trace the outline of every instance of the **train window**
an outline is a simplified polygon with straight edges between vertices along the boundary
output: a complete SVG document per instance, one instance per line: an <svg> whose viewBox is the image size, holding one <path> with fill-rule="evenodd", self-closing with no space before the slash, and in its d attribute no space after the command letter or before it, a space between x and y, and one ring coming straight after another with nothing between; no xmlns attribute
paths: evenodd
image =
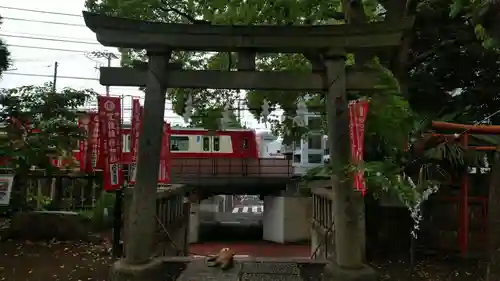
<svg viewBox="0 0 500 281"><path fill-rule="evenodd" d="M203 151L209 151L210 149L210 141L209 137L203 137Z"/></svg>
<svg viewBox="0 0 500 281"><path fill-rule="evenodd" d="M215 136L213 140L213 151L219 151L220 149L220 138L217 136Z"/></svg>
<svg viewBox="0 0 500 281"><path fill-rule="evenodd" d="M176 136L174 135L170 137L170 150L173 151L188 151L189 149L189 137L187 136Z"/></svg>
<svg viewBox="0 0 500 281"><path fill-rule="evenodd" d="M244 149L248 149L249 147L249 143L248 138L244 138L243 140L242 147Z"/></svg>

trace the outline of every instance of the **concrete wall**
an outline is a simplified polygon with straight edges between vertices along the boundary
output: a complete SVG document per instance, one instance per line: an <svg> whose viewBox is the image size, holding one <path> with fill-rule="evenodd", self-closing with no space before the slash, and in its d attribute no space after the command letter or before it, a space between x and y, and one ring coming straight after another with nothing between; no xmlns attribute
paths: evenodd
<svg viewBox="0 0 500 281"><path fill-rule="evenodd" d="M308 203L312 200L308 197L285 197L284 220L284 237L285 242L298 242L303 241L310 240L310 220L308 208L310 208L310 204Z"/></svg>
<svg viewBox="0 0 500 281"><path fill-rule="evenodd" d="M310 227L309 218L310 198L308 197L290 196L265 196L264 201L263 228L263 240L279 243L290 243L310 240Z"/></svg>
<svg viewBox="0 0 500 281"><path fill-rule="evenodd" d="M284 208L285 202L284 197L265 196L263 202L264 200L263 226L263 240L279 243L284 243Z"/></svg>

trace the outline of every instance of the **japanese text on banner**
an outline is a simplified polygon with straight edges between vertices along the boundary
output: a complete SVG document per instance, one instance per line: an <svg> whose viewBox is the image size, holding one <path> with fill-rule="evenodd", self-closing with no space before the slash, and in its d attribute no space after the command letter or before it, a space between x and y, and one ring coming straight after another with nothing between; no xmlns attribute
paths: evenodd
<svg viewBox="0 0 500 281"><path fill-rule="evenodd" d="M122 140L120 127L121 125L121 101L119 97L110 97L98 96L99 111L100 135L99 134L100 144L100 153L103 159L104 181L104 190L109 191L119 189L123 182L123 172L120 165L122 151L121 144Z"/></svg>
<svg viewBox="0 0 500 281"><path fill-rule="evenodd" d="M142 114L143 110L138 99L134 99L132 106L132 117L131 140L131 147L132 161L129 172L130 176L130 181L129 179L130 184L135 184L135 180L137 167L137 161L139 141L139 135L141 126Z"/></svg>
<svg viewBox="0 0 500 281"><path fill-rule="evenodd" d="M99 152L100 152L99 133L100 128L99 123L99 118L98 113L93 112L95 113L89 113L90 120L92 120L90 128L90 157L91 161L92 169L102 168L103 167L102 160L102 154L100 157Z"/></svg>
<svg viewBox="0 0 500 281"><path fill-rule="evenodd" d="M84 131L86 135L84 139L80 141L80 154L79 152L80 170L83 172L92 172L96 165L95 163L97 159L97 149L94 144L94 131L98 130L98 121L97 113L89 113L82 116L79 120L79 125ZM94 162L93 154L96 154L95 160ZM95 136L96 138L99 136Z"/></svg>
<svg viewBox="0 0 500 281"><path fill-rule="evenodd" d="M368 108L368 101L364 100L360 100L356 101L350 102L348 107L349 111L349 127L351 150L351 154L352 162L357 165L361 164L363 160L364 148L364 134ZM354 174L354 187L357 191L361 191L364 195L366 192L366 185L363 174L364 173L362 166L362 164Z"/></svg>
<svg viewBox="0 0 500 281"><path fill-rule="evenodd" d="M89 125L90 121L88 115L84 115L78 119L78 124L79 128L81 128L85 136L85 138L79 142L79 152L78 159L80 163L80 171L85 172L87 171L87 160L88 160L86 156L89 149L89 135L90 137L89 129Z"/></svg>
<svg viewBox="0 0 500 281"><path fill-rule="evenodd" d="M168 132L170 128L170 124L164 123L163 132L162 143L160 157L159 175L158 178L159 183L169 183L168 167L167 162L168 153L169 149L168 142L169 136Z"/></svg>

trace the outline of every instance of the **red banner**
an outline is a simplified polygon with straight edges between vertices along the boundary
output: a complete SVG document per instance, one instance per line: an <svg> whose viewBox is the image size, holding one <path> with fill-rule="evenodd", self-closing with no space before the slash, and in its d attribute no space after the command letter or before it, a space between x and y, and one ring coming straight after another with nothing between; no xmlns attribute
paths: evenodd
<svg viewBox="0 0 500 281"><path fill-rule="evenodd" d="M143 110L138 99L133 99L132 110L132 117L131 126L132 124L131 133L131 145L132 163L130 164L129 175L130 180L128 181L132 184L135 184L136 169L137 165L137 161L139 141L139 135L141 127L142 115Z"/></svg>
<svg viewBox="0 0 500 281"><path fill-rule="evenodd" d="M99 117L98 113L93 112L88 114L89 118L91 121L89 128L90 135L89 138L89 142L90 148L88 152L91 166L91 171L103 167L102 160L102 156L99 155L100 148L99 137Z"/></svg>
<svg viewBox="0 0 500 281"><path fill-rule="evenodd" d="M159 183L169 183L169 177L167 161L168 154L169 148L169 135L168 133L170 129L170 125L166 123L164 123L163 130L162 147L161 145L160 159L159 174L158 179Z"/></svg>
<svg viewBox="0 0 500 281"><path fill-rule="evenodd" d="M56 157L52 159L51 158L51 162L53 166L58 168L62 168L63 164L62 163L62 158L60 157Z"/></svg>
<svg viewBox="0 0 500 281"><path fill-rule="evenodd" d="M80 163L80 171L88 173L93 171L94 167L92 159L93 151L93 133L97 134L99 132L94 132L98 125L98 117L96 113L89 113L79 118L79 127L85 130L86 138L80 141L80 147L79 152L78 159Z"/></svg>
<svg viewBox="0 0 500 281"><path fill-rule="evenodd" d="M365 125L367 117L368 107L368 100L358 100L350 102L348 106L349 112L349 123L351 155L352 161L356 166L362 163L363 159L364 149L364 143ZM357 191L361 191L364 197L366 193L366 184L364 178L364 171L361 164L359 169L355 172L354 177L354 187Z"/></svg>
<svg viewBox="0 0 500 281"><path fill-rule="evenodd" d="M104 190L111 191L119 189L123 182L123 172L120 166L121 154L122 150L121 145L122 140L120 127L121 125L121 100L119 97L99 96L98 100L100 132L99 136L100 140L100 156L101 154L103 159L104 181Z"/></svg>

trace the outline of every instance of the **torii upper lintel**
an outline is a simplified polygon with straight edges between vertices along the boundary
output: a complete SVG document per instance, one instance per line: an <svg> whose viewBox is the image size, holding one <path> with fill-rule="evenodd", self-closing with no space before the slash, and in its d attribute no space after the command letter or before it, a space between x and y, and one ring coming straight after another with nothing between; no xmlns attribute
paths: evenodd
<svg viewBox="0 0 500 281"><path fill-rule="evenodd" d="M397 25L393 23L378 23L330 25L287 26L265 25L221 25L199 24L184 24L153 22L107 16L88 12L83 12L85 23L96 35L99 42L105 46L144 49L159 49L205 51L236 51L247 48L260 52L299 53L331 49L341 49L349 52L363 49L396 46L400 43L403 31L410 28L413 24L413 19L405 19Z"/></svg>

